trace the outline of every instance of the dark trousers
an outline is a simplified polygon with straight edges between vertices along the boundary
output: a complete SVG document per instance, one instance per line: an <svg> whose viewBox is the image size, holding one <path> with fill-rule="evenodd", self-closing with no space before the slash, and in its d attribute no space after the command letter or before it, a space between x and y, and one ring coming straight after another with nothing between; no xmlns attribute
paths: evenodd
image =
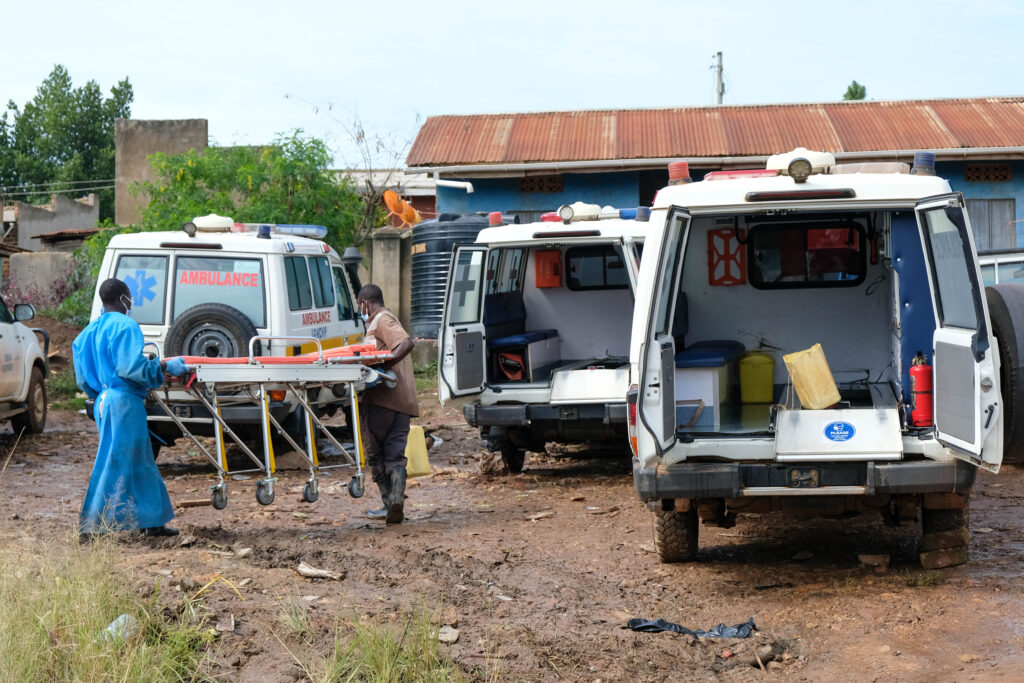
<svg viewBox="0 0 1024 683"><path fill-rule="evenodd" d="M366 461L371 471L373 480L379 483L389 476L390 472L397 467L405 467L407 463L405 452L410 426L410 415L380 406L365 403L360 406L361 432Z"/></svg>

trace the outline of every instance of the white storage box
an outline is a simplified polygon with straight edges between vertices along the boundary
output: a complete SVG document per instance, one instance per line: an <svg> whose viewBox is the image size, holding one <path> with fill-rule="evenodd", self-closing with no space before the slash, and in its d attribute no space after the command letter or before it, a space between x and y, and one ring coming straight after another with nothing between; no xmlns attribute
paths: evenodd
<svg viewBox="0 0 1024 683"><path fill-rule="evenodd" d="M719 431L721 420L721 405L730 399L731 378L735 375L735 361L731 361L720 367L690 368L675 368L675 391L677 422L680 428L695 431ZM696 410L701 410L700 415L695 414ZM703 402L702 411L699 402Z"/></svg>

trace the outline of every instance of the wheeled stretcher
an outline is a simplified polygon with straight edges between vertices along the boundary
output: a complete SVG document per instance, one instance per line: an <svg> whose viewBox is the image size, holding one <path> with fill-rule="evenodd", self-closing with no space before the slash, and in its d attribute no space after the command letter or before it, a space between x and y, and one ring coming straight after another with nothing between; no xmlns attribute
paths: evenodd
<svg viewBox="0 0 1024 683"><path fill-rule="evenodd" d="M307 461L309 476L303 491L303 499L312 503L318 499L318 477L322 470L337 468L355 468L348 486L349 495L358 499L365 491L365 459L360 430L358 402L359 391L381 382L394 387L394 375L376 366L393 357L390 352L379 352L372 343L324 350L317 339L270 337L254 337L249 343L249 356L233 358L182 357L191 372L181 387L212 416L202 423L213 427L215 446L214 453L189 429L189 423L180 419L168 405L168 388L150 390L150 397L194 444L216 469L217 483L211 486L212 506L222 510L227 504L226 475L257 473L256 500L264 506L273 502L276 467L273 438L277 434ZM353 439L350 452L331 433L316 414L311 396L323 389L348 398ZM225 406L255 403L261 411L262 457L256 454L221 416ZM290 395L297 405L304 425L304 444L299 444L270 412L271 393ZM298 356L260 356L255 354L256 341L315 342L318 351ZM332 465L321 465L315 441L318 433L339 450L343 462ZM229 470L226 454L226 439L231 439L254 465L251 469Z"/></svg>

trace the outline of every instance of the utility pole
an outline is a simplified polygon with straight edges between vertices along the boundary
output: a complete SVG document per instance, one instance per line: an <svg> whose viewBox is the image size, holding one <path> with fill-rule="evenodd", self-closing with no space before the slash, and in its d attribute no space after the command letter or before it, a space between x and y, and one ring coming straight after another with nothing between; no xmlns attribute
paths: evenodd
<svg viewBox="0 0 1024 683"><path fill-rule="evenodd" d="M722 105L724 90L723 73L722 56L723 52L719 51L716 54L716 62L715 66L716 82L715 87L718 105Z"/></svg>

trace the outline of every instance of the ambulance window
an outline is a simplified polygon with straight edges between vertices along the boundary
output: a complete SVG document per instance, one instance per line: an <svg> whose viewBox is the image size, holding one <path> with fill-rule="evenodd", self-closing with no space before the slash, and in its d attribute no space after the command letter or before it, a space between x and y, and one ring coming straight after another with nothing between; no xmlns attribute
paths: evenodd
<svg viewBox="0 0 1024 683"><path fill-rule="evenodd" d="M305 257L285 257L284 262L289 304L291 310L302 310L309 309L312 304L312 298L306 262Z"/></svg>
<svg viewBox="0 0 1024 683"><path fill-rule="evenodd" d="M1008 262L998 264L998 283L1009 283L1024 284L1024 262ZM985 275L985 268L983 265L982 269L983 279ZM986 278L985 282L986 286L992 284Z"/></svg>
<svg viewBox="0 0 1024 683"><path fill-rule="evenodd" d="M310 275L312 282L313 297L315 303L315 307L320 308L329 307L334 305L334 289L330 272L330 266L327 257L314 257L310 259Z"/></svg>
<svg viewBox="0 0 1024 683"><path fill-rule="evenodd" d="M480 321L480 284L483 267L483 252L478 250L461 250L458 254L458 259L454 265L455 271L452 277L452 285L450 295L450 299L447 303L449 312L448 319L449 324L462 324Z"/></svg>
<svg viewBox="0 0 1024 683"><path fill-rule="evenodd" d="M929 251L937 293L939 316L943 325L975 330L979 328L974 286L968 268L965 245L958 227L943 210L928 210L923 212L927 232Z"/></svg>
<svg viewBox="0 0 1024 683"><path fill-rule="evenodd" d="M334 270L335 282L339 320L353 320L355 316L350 294L347 280L343 269L335 266Z"/></svg>
<svg viewBox="0 0 1024 683"><path fill-rule="evenodd" d="M523 272L525 249L505 249L500 269L500 274L497 283L497 292L515 292L520 290L522 286L523 276Z"/></svg>
<svg viewBox="0 0 1024 683"><path fill-rule="evenodd" d="M749 280L753 287L763 289L840 287L858 286L866 275L866 260L864 232L858 224L851 222L835 222L812 224L754 225L747 243Z"/></svg>
<svg viewBox="0 0 1024 683"><path fill-rule="evenodd" d="M173 318L177 317L195 305L214 302L224 302L237 309L248 317L257 328L265 326L265 306L263 265L261 260L212 257L178 256L176 261L175 284L173 303Z"/></svg>
<svg viewBox="0 0 1024 683"><path fill-rule="evenodd" d="M566 250L566 284L569 289L575 291L625 289L629 287L628 276L620 249L612 245L600 245L598 246L572 247Z"/></svg>
<svg viewBox="0 0 1024 683"><path fill-rule="evenodd" d="M132 316L139 324L163 324L165 316L165 309L167 285L168 257L162 256L124 255L119 258L115 276L127 284L132 296Z"/></svg>
<svg viewBox="0 0 1024 683"><path fill-rule="evenodd" d="M487 258L486 279L486 294L492 294L498 292L498 271L502 250L496 249L492 249L488 254Z"/></svg>

